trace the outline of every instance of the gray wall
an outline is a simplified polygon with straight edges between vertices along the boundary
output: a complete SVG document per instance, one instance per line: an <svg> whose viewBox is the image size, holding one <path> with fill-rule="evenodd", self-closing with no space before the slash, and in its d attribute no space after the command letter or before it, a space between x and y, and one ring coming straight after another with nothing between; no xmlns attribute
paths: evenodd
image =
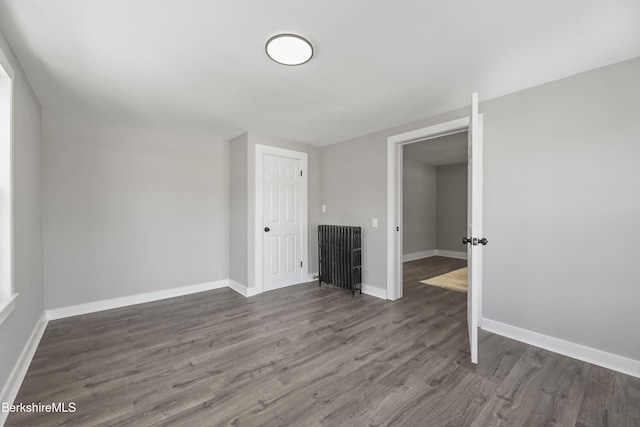
<svg viewBox="0 0 640 427"><path fill-rule="evenodd" d="M490 319L634 359L640 359L640 340L637 333L637 303L640 299L640 290L633 260L640 259L640 229L634 225L640 214L640 198L635 196L640 185L640 142L640 105L637 95L640 91L640 58L623 62L482 103L479 110L484 113L485 142L484 215L486 236L490 242L484 251L484 315ZM461 109L424 120L363 136L322 148L322 197L328 208L327 218L336 223L351 223L364 226L363 282L386 290L386 136L469 115L467 109ZM372 216L379 219L380 227L374 230L369 227ZM580 243L590 243L582 251Z"/></svg>
<svg viewBox="0 0 640 427"><path fill-rule="evenodd" d="M461 243L462 237L466 235L467 223L467 163L457 163L459 164L437 166L437 191L436 196L437 222L436 226L437 234L437 249L460 252L466 252L466 247Z"/></svg>
<svg viewBox="0 0 640 427"><path fill-rule="evenodd" d="M228 240L229 212L229 143L204 135L194 135L140 127L120 123L44 110L42 123L43 141L43 181L45 305L48 309L229 278Z"/></svg>
<svg viewBox="0 0 640 427"><path fill-rule="evenodd" d="M403 168L403 254L410 254L438 249L437 243L436 194L436 167L405 157Z"/></svg>
<svg viewBox="0 0 640 427"><path fill-rule="evenodd" d="M485 283L484 314L488 318L635 359L640 361L640 336L638 332L638 305L640 290L635 261L640 259L640 230L636 225L640 212L640 169L637 164L640 159L640 58L638 58L483 103L481 107L485 114L485 233L490 242L485 251Z"/></svg>
<svg viewBox="0 0 640 427"><path fill-rule="evenodd" d="M461 243L461 238L466 234L467 211L467 163L461 163L436 167L409 158L405 158L403 168L403 254L407 255L436 249L460 252L465 252L466 248Z"/></svg>
<svg viewBox="0 0 640 427"><path fill-rule="evenodd" d="M230 232L229 249L229 259L230 279L245 286L248 282L248 166L248 134L244 133L230 141L230 183L229 228Z"/></svg>
<svg viewBox="0 0 640 427"><path fill-rule="evenodd" d="M42 229L40 153L41 149L40 126L40 106L23 73L4 38L0 34L0 47L9 60L16 74L14 90L14 233L14 291L20 294L15 303L15 309L0 326L0 389L4 386L36 323L43 311L44 305L42 267Z"/></svg>
<svg viewBox="0 0 640 427"><path fill-rule="evenodd" d="M344 142L323 147L321 151L322 176L321 174L322 203L326 204L327 212L322 215L322 223L328 224L362 226L362 278L363 284L374 286L386 290L386 187L387 183L386 164L386 137L383 131ZM378 218L378 228L372 228L372 218Z"/></svg>

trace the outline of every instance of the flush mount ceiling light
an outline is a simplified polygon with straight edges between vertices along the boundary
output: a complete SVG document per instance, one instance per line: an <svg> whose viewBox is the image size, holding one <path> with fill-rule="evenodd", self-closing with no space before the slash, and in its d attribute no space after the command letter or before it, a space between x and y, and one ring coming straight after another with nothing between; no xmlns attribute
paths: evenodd
<svg viewBox="0 0 640 427"><path fill-rule="evenodd" d="M293 66L303 64L309 61L313 55L313 48L310 42L301 36L293 34L279 34L269 39L266 44L266 54L274 61L283 65Z"/></svg>

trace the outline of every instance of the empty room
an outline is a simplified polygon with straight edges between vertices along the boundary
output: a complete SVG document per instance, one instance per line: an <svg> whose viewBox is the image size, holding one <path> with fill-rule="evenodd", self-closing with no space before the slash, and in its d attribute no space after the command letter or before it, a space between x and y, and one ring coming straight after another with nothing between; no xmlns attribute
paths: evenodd
<svg viewBox="0 0 640 427"><path fill-rule="evenodd" d="M640 173L640 4L636 0L507 2L355 1L344 2L246 1L0 0L0 426L195 426L640 426L640 283L634 265L639 257Z"/></svg>
<svg viewBox="0 0 640 427"><path fill-rule="evenodd" d="M468 132L465 131L445 136L408 144L403 147L403 183L402 196L403 218L402 228L403 268L403 282L410 281L460 292L466 293L468 281L467 274L467 245L464 243L467 235L468 199ZM449 291L440 294L454 296Z"/></svg>

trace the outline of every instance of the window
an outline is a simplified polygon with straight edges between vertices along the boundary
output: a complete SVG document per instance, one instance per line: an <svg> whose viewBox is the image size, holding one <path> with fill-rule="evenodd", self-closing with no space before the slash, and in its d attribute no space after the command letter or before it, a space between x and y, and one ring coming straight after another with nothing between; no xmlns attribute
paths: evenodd
<svg viewBox="0 0 640 427"><path fill-rule="evenodd" d="M14 293L13 282L13 209L12 205L13 197L12 172L12 99L14 72L5 55L0 50L0 324L6 319L13 310L17 294Z"/></svg>

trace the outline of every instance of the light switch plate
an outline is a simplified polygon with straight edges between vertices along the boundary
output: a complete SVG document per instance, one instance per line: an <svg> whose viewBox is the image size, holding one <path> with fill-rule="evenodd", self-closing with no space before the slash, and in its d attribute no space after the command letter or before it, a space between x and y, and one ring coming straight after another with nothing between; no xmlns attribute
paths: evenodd
<svg viewBox="0 0 640 427"><path fill-rule="evenodd" d="M377 218L373 218L372 221L372 227L374 228L378 228L378 220Z"/></svg>

